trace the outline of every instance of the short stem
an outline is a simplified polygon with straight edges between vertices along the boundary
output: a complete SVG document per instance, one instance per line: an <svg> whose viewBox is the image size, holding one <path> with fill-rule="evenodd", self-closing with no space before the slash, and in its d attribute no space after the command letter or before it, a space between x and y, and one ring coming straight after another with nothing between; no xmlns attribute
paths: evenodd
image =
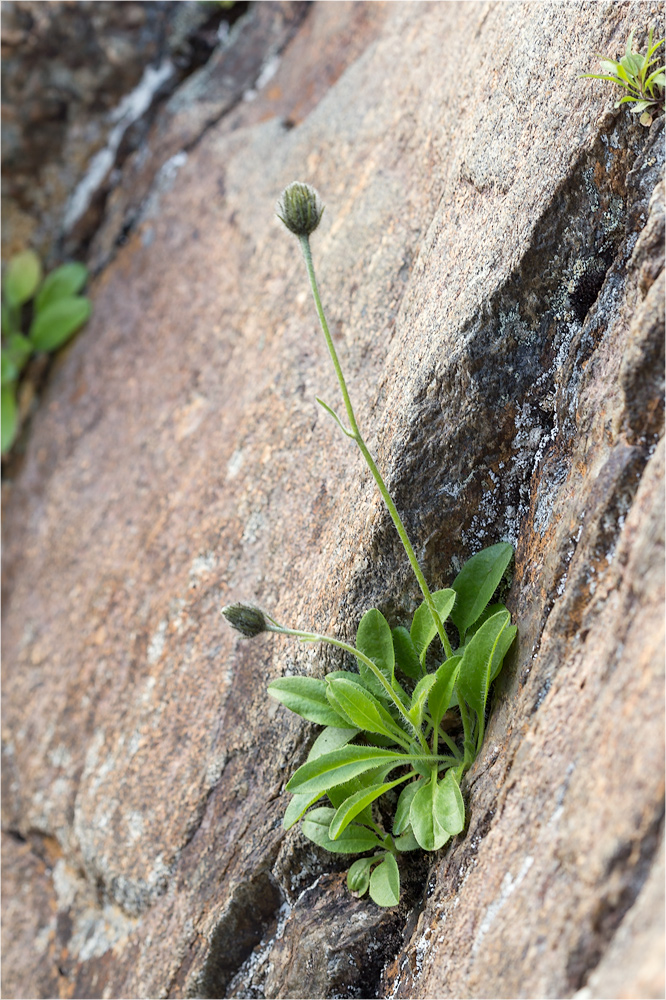
<svg viewBox="0 0 666 1000"><path fill-rule="evenodd" d="M344 377L328 326L319 294L308 236L299 237L311 287L316 310L338 380L352 434L375 481L395 526L434 622L447 659L452 655L452 649L430 591L401 518L373 458L366 445L359 430Z"/></svg>

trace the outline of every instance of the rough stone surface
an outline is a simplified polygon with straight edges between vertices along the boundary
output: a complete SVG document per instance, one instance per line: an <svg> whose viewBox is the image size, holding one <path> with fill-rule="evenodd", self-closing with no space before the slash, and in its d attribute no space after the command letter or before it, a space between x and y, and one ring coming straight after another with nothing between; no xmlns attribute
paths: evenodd
<svg viewBox="0 0 666 1000"><path fill-rule="evenodd" d="M103 997L494 996L663 996L663 805L664 481L663 424L664 239L663 118L646 131L613 105L605 83L579 80L599 52L619 53L632 27L646 23L644 3L605 4L314 4L276 62L270 39L249 100L239 101L193 137L165 186L157 179L130 220L128 240L94 283L94 319L60 359L33 425L25 458L4 489L3 821L3 995ZM339 863L281 826L284 782L307 752L314 730L264 698L266 682L290 669L319 676L341 662L333 652L269 638L237 640L219 618L221 603L252 598L284 622L351 637L364 610L376 604L395 625L405 621L419 599L390 523L349 445L313 403L316 394L336 406L336 386L313 315L296 244L272 218L274 199L294 177L315 182L328 206L313 245L323 295L360 419L434 587L449 583L459 561L483 545L505 538L517 546L510 604L520 639L497 686L485 746L466 783L470 829L440 854L413 862L404 908L387 914L346 894Z"/></svg>

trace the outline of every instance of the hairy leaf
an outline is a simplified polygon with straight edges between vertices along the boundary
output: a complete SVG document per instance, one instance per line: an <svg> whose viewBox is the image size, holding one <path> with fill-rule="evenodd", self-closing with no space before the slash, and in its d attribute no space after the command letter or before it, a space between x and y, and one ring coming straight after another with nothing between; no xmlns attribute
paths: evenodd
<svg viewBox="0 0 666 1000"><path fill-rule="evenodd" d="M328 831L334 810L327 807L320 807L313 810L305 816L301 828L304 835L319 846L330 852L347 854L362 853L370 849L383 846L381 841L371 830L353 823L345 829L338 839L334 841L329 838Z"/></svg>
<svg viewBox="0 0 666 1000"><path fill-rule="evenodd" d="M313 761L308 761L297 770L286 786L288 791L314 794L316 792L322 793L371 769L386 765L396 766L411 763L417 757L390 750L369 746L357 746L351 745L324 755Z"/></svg>
<svg viewBox="0 0 666 1000"><path fill-rule="evenodd" d="M326 683L320 679L308 677L293 676L280 678L271 682L268 686L268 694L278 700L295 713L308 720L322 725L347 729L351 727L350 721L342 716L332 708L326 696Z"/></svg>
<svg viewBox="0 0 666 1000"><path fill-rule="evenodd" d="M388 852L383 860L372 872L370 879L369 890L370 896L377 905L384 907L396 906L399 902L400 888L400 879L398 866L395 857Z"/></svg>
<svg viewBox="0 0 666 1000"><path fill-rule="evenodd" d="M494 657L502 634L509 625L510 619L508 611L502 611L489 618L474 635L466 647L459 669L457 684L458 691L469 705L476 711L479 719L483 719L494 663Z"/></svg>
<svg viewBox="0 0 666 1000"><path fill-rule="evenodd" d="M419 660L419 656L415 646L407 629L402 626L398 626L392 630L392 635L395 653L396 664L405 675L414 679L420 678L423 672Z"/></svg>
<svg viewBox="0 0 666 1000"><path fill-rule="evenodd" d="M411 804L415 794L423 784L423 778L419 778L412 782L404 788L399 796L393 823L393 834L397 836L405 831L408 827L410 823L410 812Z"/></svg>
<svg viewBox="0 0 666 1000"><path fill-rule="evenodd" d="M512 546L507 543L499 543L482 550L467 561L451 586L459 597L451 613L451 618L458 629L462 641L467 630L479 617L490 600L511 560L513 553Z"/></svg>
<svg viewBox="0 0 666 1000"><path fill-rule="evenodd" d="M391 782L372 785L365 789L360 790L345 800L338 808L331 822L329 833L330 838L335 840L351 821L369 805L382 795L406 780L413 775L407 774Z"/></svg>
<svg viewBox="0 0 666 1000"><path fill-rule="evenodd" d="M359 624L356 637L356 647L374 662L391 686L393 681L395 660L392 636L388 623L382 614L376 609L371 609L364 614ZM362 662L358 661L360 673L369 689L376 693L386 696L380 683L369 668Z"/></svg>
<svg viewBox="0 0 666 1000"><path fill-rule="evenodd" d="M423 664L428 647L437 634L437 628L425 600L415 612L410 631L410 636ZM433 602L443 623L450 616L456 600L456 593L451 589L438 590L432 594Z"/></svg>
<svg viewBox="0 0 666 1000"><path fill-rule="evenodd" d="M398 742L406 740L406 736L382 705L369 693L354 683L341 678L328 680L327 697L333 708L351 721L353 725L368 732L378 733L397 740Z"/></svg>
<svg viewBox="0 0 666 1000"><path fill-rule="evenodd" d="M429 693L428 700L428 706L434 726L437 727L451 703L460 664L463 658L459 655L454 655L440 665L434 676L434 683Z"/></svg>

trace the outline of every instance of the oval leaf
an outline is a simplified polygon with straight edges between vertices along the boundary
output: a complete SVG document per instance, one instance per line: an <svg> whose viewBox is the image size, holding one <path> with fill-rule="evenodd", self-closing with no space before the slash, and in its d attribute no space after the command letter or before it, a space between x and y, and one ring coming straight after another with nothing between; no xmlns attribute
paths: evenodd
<svg viewBox="0 0 666 1000"><path fill-rule="evenodd" d="M415 612L410 631L410 635L422 663L424 662L427 649L437 634L437 628L427 605L424 601ZM456 600L456 593L451 589L443 589L432 593L433 602L443 623L450 616Z"/></svg>
<svg viewBox="0 0 666 1000"><path fill-rule="evenodd" d="M494 657L502 632L509 626L510 618L508 611L501 611L494 615L483 624L473 636L467 645L459 669L457 684L458 691L469 705L476 711L479 718L483 720L489 687L491 682Z"/></svg>
<svg viewBox="0 0 666 1000"><path fill-rule="evenodd" d="M364 614L359 624L356 637L356 648L374 662L384 676L389 684L393 683L395 659L392 636L388 623L382 614L376 609L371 609ZM377 694L386 697L381 685L368 667L359 660L359 671L367 687Z"/></svg>
<svg viewBox="0 0 666 1000"><path fill-rule="evenodd" d="M331 706L326 696L326 683L322 680L309 677L279 677L268 685L268 694L278 700L293 712L308 720L322 725L346 729L350 728L349 720L343 718Z"/></svg>
<svg viewBox="0 0 666 1000"><path fill-rule="evenodd" d="M41 280L42 274L42 266L38 256L33 250L27 250L11 258L6 269L4 279L4 298L8 305L13 308L21 306L32 298Z"/></svg>
<svg viewBox="0 0 666 1000"><path fill-rule="evenodd" d="M383 862L374 869L370 877L369 890L370 896L377 905L384 907L396 906L399 902L400 886L400 879L398 866L395 857L391 854L387 853Z"/></svg>
<svg viewBox="0 0 666 1000"><path fill-rule="evenodd" d="M62 345L89 319L91 312L91 303L89 299L77 296L61 299L49 305L35 317L30 329L29 336L35 348L42 351L51 351Z"/></svg>
<svg viewBox="0 0 666 1000"><path fill-rule="evenodd" d="M369 885L371 867L378 862L373 858L361 858L356 861L350 866L347 876L347 885L350 892L355 893L358 897L363 896L368 889Z"/></svg>
<svg viewBox="0 0 666 1000"><path fill-rule="evenodd" d="M423 671L420 665L418 653L409 633L407 629L402 626L398 626L392 630L392 634L396 663L399 668L405 675L414 679L419 679L422 675Z"/></svg>
<svg viewBox="0 0 666 1000"><path fill-rule="evenodd" d="M35 310L40 313L44 308L57 300L74 296L85 286L88 275L88 269L80 262L71 262L58 267L47 275L38 291L35 302Z"/></svg>
<svg viewBox="0 0 666 1000"><path fill-rule="evenodd" d="M313 810L305 816L301 828L304 835L317 845L333 853L361 853L382 845L380 839L370 830L365 827L352 824L344 831L336 841L331 840L327 833L334 810L327 807L321 807Z"/></svg>
<svg viewBox="0 0 666 1000"><path fill-rule="evenodd" d="M449 769L441 781L438 781L434 798L434 814L439 825L452 837L463 831L465 819L465 809L461 793L453 771Z"/></svg>
<svg viewBox="0 0 666 1000"><path fill-rule="evenodd" d="M507 543L498 543L479 552L467 561L456 578L452 586L457 595L457 600L450 617L458 629L462 641L466 631L479 617L492 597L513 555L513 547Z"/></svg>
<svg viewBox="0 0 666 1000"><path fill-rule="evenodd" d="M308 760L313 760L322 755L333 751L347 744L358 734L359 730L355 728L342 729L342 728L328 726L319 734L312 746L308 755Z"/></svg>
<svg viewBox="0 0 666 1000"><path fill-rule="evenodd" d="M410 821L413 833L420 847L425 850L432 851L440 849L450 837L449 833L440 823L437 816L437 796L438 784L434 775L430 780L423 784L417 791L412 800L410 811Z"/></svg>
<svg viewBox="0 0 666 1000"><path fill-rule="evenodd" d="M423 779L419 778L405 787L399 796L393 823L393 834L398 835L404 832L410 824L410 811L413 798L417 791L423 784Z"/></svg>

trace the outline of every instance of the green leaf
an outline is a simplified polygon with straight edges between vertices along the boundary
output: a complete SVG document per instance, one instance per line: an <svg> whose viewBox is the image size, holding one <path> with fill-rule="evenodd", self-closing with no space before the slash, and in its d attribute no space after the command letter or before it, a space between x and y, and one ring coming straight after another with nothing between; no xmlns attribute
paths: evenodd
<svg viewBox="0 0 666 1000"><path fill-rule="evenodd" d="M287 806L283 819L283 828L288 831L307 811L321 796L319 795L295 794L291 798Z"/></svg>
<svg viewBox="0 0 666 1000"><path fill-rule="evenodd" d="M43 311L39 312L33 320L29 333L30 339L37 350L46 351L52 351L64 344L89 318L91 314L91 301L86 298L75 296L58 300L45 307Z"/></svg>
<svg viewBox="0 0 666 1000"><path fill-rule="evenodd" d="M301 830L306 837L319 846L333 853L351 854L364 852L377 847L383 847L382 842L371 830L353 823L334 841L329 838L328 831L334 810L328 807L320 807L313 810L303 819Z"/></svg>
<svg viewBox="0 0 666 1000"><path fill-rule="evenodd" d="M33 353L33 344L25 337L19 333L13 333L8 336L6 344L2 351L3 356L6 356L11 362L16 372L16 378L24 368L27 361Z"/></svg>
<svg viewBox="0 0 666 1000"><path fill-rule="evenodd" d="M430 674L420 679L413 692L411 706L408 713L410 720L416 729L419 729L422 723L426 700L436 680L436 675Z"/></svg>
<svg viewBox="0 0 666 1000"><path fill-rule="evenodd" d="M386 679L389 684L393 683L395 658L391 630L384 616L376 609L370 609L364 615L359 624L356 637L356 648L374 662ZM367 687L377 694L381 693L385 695L379 682L368 667L359 660L359 671L364 680Z"/></svg>
<svg viewBox="0 0 666 1000"><path fill-rule="evenodd" d="M422 675L422 670L420 665L418 653L409 633L407 629L401 626L392 629L392 635L396 661L397 665L405 675L414 679L419 679Z"/></svg>
<svg viewBox="0 0 666 1000"><path fill-rule="evenodd" d="M332 417L346 436L351 438L355 438L354 434L344 426L341 420L335 411L319 397L315 397L317 402Z"/></svg>
<svg viewBox="0 0 666 1000"><path fill-rule="evenodd" d="M462 642L466 631L475 622L491 599L513 555L513 547L507 543L499 543L482 550L467 561L456 578L452 586L459 597L451 614L451 618L458 629Z"/></svg>
<svg viewBox="0 0 666 1000"><path fill-rule="evenodd" d="M414 615L410 632L411 638L420 658L421 664L425 662L425 654L430 644L437 634L437 628L425 600L417 609ZM449 616L456 600L456 595L452 589L444 589L432 593L433 602L443 623Z"/></svg>
<svg viewBox="0 0 666 1000"><path fill-rule="evenodd" d="M428 696L428 707L433 723L437 728L450 705L458 675L459 667L463 656L455 655L440 665L434 676L435 682Z"/></svg>
<svg viewBox="0 0 666 1000"><path fill-rule="evenodd" d="M419 757L376 747L351 745L322 756L313 761L307 761L295 773L286 786L288 791L315 794L324 794L328 789L347 781L368 770L389 764L393 766L410 763Z"/></svg>
<svg viewBox="0 0 666 1000"><path fill-rule="evenodd" d="M12 312L7 304L3 301L1 304L1 331L3 337L9 337L12 333L17 332L12 317Z"/></svg>
<svg viewBox="0 0 666 1000"><path fill-rule="evenodd" d="M326 753L331 752L347 744L358 734L359 730L355 728L342 729L342 728L328 726L317 737L312 746L308 755L308 760L314 760Z"/></svg>
<svg viewBox="0 0 666 1000"><path fill-rule="evenodd" d="M1 431L0 435L1 441L1 450L4 455L11 447L15 439L18 427L18 417L16 401L16 389L15 384L10 382L2 385L1 390L0 411Z"/></svg>
<svg viewBox="0 0 666 1000"><path fill-rule="evenodd" d="M374 869L370 877L369 891L370 896L377 905L384 907L396 906L399 902L400 886L400 879L398 866L395 858L391 853L387 853L383 862Z"/></svg>
<svg viewBox="0 0 666 1000"><path fill-rule="evenodd" d="M323 680L307 677L294 676L279 678L273 681L268 686L268 694L279 701L296 714L308 720L322 725L346 729L350 728L350 723L332 708L326 696L326 684Z"/></svg>
<svg viewBox="0 0 666 1000"><path fill-rule="evenodd" d="M653 103L647 100L636 101L635 106L631 108L631 113L641 113L646 110L649 106Z"/></svg>
<svg viewBox="0 0 666 1000"><path fill-rule="evenodd" d="M501 634L509 626L510 618L508 611L502 611L488 619L474 635L466 647L459 669L457 684L458 691L469 705L476 711L480 721L484 716L486 702L491 681L494 656Z"/></svg>
<svg viewBox="0 0 666 1000"><path fill-rule="evenodd" d="M347 876L347 884L349 891L356 894L360 897L364 895L369 886L371 868L379 862L380 858L361 858L354 862L349 868Z"/></svg>
<svg viewBox="0 0 666 1000"><path fill-rule="evenodd" d="M372 785L353 794L342 803L337 810L331 822L329 833L330 838L335 840L351 821L369 805L382 795L414 775L407 774L391 782Z"/></svg>
<svg viewBox="0 0 666 1000"><path fill-rule="evenodd" d="M1 364L1 384L6 385L12 382L15 382L19 374L18 369L15 363L7 350L3 348L0 356Z"/></svg>
<svg viewBox="0 0 666 1000"><path fill-rule="evenodd" d="M32 298L41 280L42 274L42 266L38 256L33 250L27 250L11 258L7 266L4 279L4 299L11 308L18 308Z"/></svg>
<svg viewBox="0 0 666 1000"><path fill-rule="evenodd" d="M410 811L413 798L417 791L423 784L423 778L419 778L405 787L399 796L393 823L393 834L398 835L406 831L410 823Z"/></svg>
<svg viewBox="0 0 666 1000"><path fill-rule="evenodd" d="M420 849L420 845L417 842L410 825L404 833L394 839L394 845L398 851L405 852Z"/></svg>
<svg viewBox="0 0 666 1000"><path fill-rule="evenodd" d="M439 823L452 837L463 831L465 820L465 808L460 789L453 770L448 770L443 779L438 782L436 798L436 815Z"/></svg>
<svg viewBox="0 0 666 1000"><path fill-rule="evenodd" d="M37 312L41 312L50 304L61 299L75 296L84 286L88 277L88 270L82 263L72 262L63 265L48 274L42 283L37 293L35 301L35 308Z"/></svg>
<svg viewBox="0 0 666 1000"><path fill-rule="evenodd" d="M438 793L439 785L436 779L436 774L433 774L430 780L419 787L412 800L410 811L410 822L415 838L422 849L429 851L439 850L451 836L441 824L438 817Z"/></svg>
<svg viewBox="0 0 666 1000"><path fill-rule="evenodd" d="M398 741L408 742L406 735L397 725L384 707L368 692L355 683L341 678L331 680L327 678L327 696L332 707L359 728L369 732L382 734Z"/></svg>

